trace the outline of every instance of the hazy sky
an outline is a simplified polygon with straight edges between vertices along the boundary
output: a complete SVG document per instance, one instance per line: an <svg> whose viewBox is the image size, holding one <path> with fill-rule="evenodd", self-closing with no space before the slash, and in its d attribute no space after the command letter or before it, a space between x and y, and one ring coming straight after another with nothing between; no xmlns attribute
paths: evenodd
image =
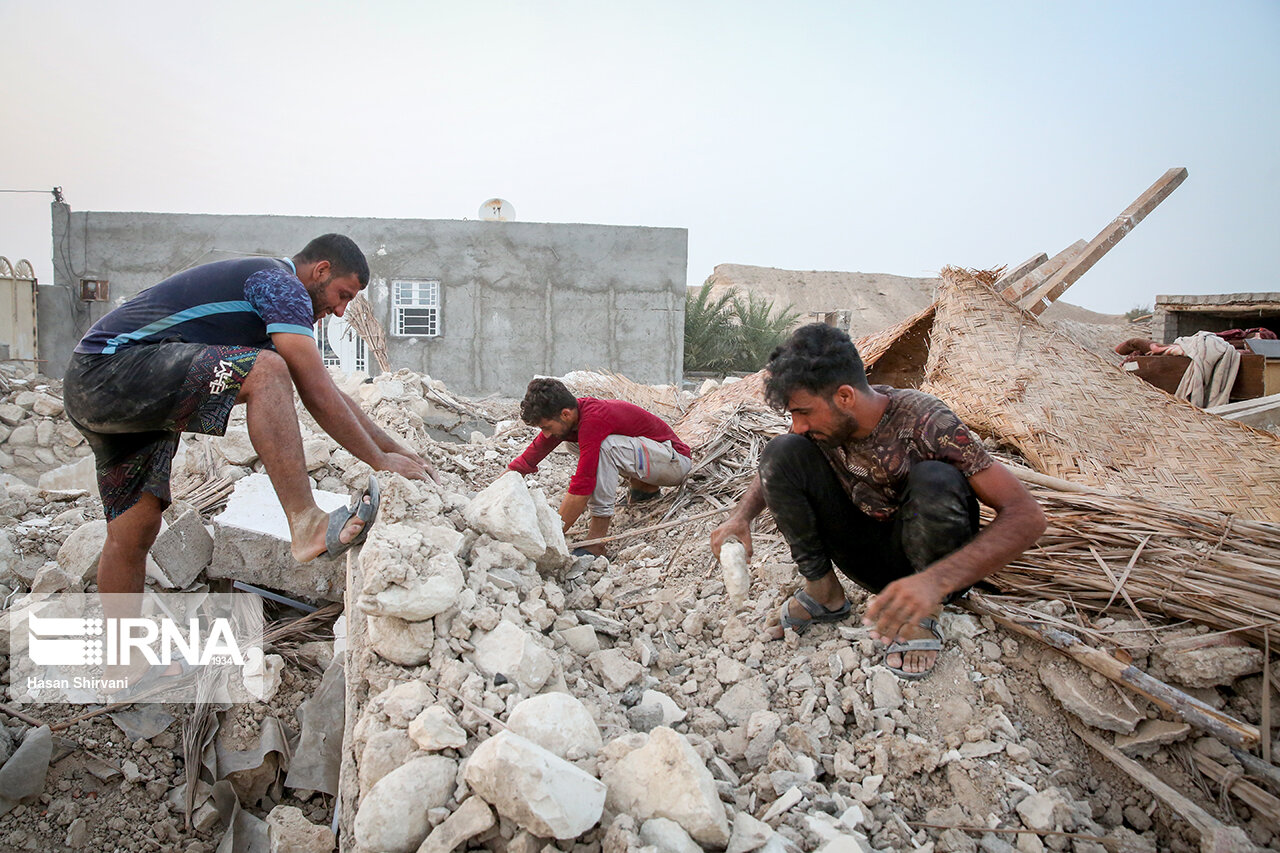
<svg viewBox="0 0 1280 853"><path fill-rule="evenodd" d="M689 229L689 282L697 285L720 263L929 276L947 264L990 268L1091 238L1170 166L1188 167L1188 181L1073 288L1066 299L1096 310L1121 312L1165 293L1277 291L1274 253L1280 206L1280 2L746 2L483 2L244 2L0 0L4 129L0 136L0 190L61 186L74 210L464 218L494 195L513 202L520 220L684 227ZM42 281L51 282L48 195L0 194L0 255L30 258Z"/></svg>

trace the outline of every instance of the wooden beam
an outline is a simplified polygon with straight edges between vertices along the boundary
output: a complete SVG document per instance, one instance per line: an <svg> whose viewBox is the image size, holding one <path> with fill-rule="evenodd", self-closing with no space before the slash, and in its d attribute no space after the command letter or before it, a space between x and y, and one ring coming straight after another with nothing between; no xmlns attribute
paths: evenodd
<svg viewBox="0 0 1280 853"><path fill-rule="evenodd" d="M1041 252L1036 254L1014 267L1008 270L994 283L993 288L997 290L1002 291L1011 286L1030 272L1043 264L1049 259L1045 253Z"/></svg>
<svg viewBox="0 0 1280 853"><path fill-rule="evenodd" d="M1241 800L1255 811L1264 814L1272 825L1280 825L1280 801L1257 786L1219 764L1201 752L1193 749L1191 754L1199 770Z"/></svg>
<svg viewBox="0 0 1280 853"><path fill-rule="evenodd" d="M1038 288L1050 277L1083 251L1089 243L1081 239L1070 245L1011 285L1004 288L1001 293L1006 299L1017 304L1027 294Z"/></svg>
<svg viewBox="0 0 1280 853"><path fill-rule="evenodd" d="M1094 238L1080 255L1061 269L1035 291L1022 299L1019 304L1036 315L1041 313L1087 271L1180 185L1187 177L1187 170L1183 167L1177 167L1169 170Z"/></svg>
<svg viewBox="0 0 1280 853"><path fill-rule="evenodd" d="M1068 632L1042 626L1031 621L1016 618L979 594L972 593L961 601L960 605L981 615L987 615L1006 628L1045 644L1120 685L1140 695L1189 724L1218 738L1225 743L1250 749L1258 745L1260 734L1257 728L1235 719L1205 703L1102 651L1090 647Z"/></svg>
<svg viewBox="0 0 1280 853"><path fill-rule="evenodd" d="M1133 760L1128 758L1093 732L1070 719L1069 724L1076 735L1096 750L1162 801L1179 817L1191 824L1200 834L1200 850L1205 851L1215 851L1256 850L1242 830L1237 827L1228 827L1199 806Z"/></svg>

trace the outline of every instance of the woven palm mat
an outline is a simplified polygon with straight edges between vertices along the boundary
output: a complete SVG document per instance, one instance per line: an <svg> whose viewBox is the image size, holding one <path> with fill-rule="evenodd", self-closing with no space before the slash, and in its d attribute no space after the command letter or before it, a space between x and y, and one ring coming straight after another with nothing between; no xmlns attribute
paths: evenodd
<svg viewBox="0 0 1280 853"><path fill-rule="evenodd" d="M1280 523L1280 437L1210 415L1109 364L1009 303L963 270L944 269L922 389L944 400L967 425L1015 449L1038 471L1117 494L1136 494L1184 505L1214 509L1248 519Z"/></svg>

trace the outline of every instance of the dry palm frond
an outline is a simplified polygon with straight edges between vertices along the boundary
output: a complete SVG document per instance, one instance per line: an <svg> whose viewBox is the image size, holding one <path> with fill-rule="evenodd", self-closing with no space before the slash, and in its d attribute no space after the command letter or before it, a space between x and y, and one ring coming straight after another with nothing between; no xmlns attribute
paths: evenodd
<svg viewBox="0 0 1280 853"><path fill-rule="evenodd" d="M1111 495L1067 492L1029 483L1030 490L1046 510L1049 527L1036 546L987 580L1005 592L1072 602L1077 607L1095 613L1107 611L1188 621L1239 634L1261 644L1265 627L1280 623L1280 526L1235 518L1216 512Z"/></svg>
<svg viewBox="0 0 1280 853"><path fill-rule="evenodd" d="M197 482L181 493L175 492L174 498L188 503L198 512L203 515L208 515L223 506L234 489L235 480L228 478L222 478L217 480L202 482Z"/></svg>
<svg viewBox="0 0 1280 853"><path fill-rule="evenodd" d="M354 331L359 335L373 355L383 373L391 372L390 361L387 352L385 331L377 319L365 295L361 293L349 303L343 318Z"/></svg>
<svg viewBox="0 0 1280 853"><path fill-rule="evenodd" d="M678 387L673 385L645 385L635 382L623 375L606 371L573 371L560 378L575 396L592 397L607 399L618 399L633 403L670 422L680 417L682 413Z"/></svg>

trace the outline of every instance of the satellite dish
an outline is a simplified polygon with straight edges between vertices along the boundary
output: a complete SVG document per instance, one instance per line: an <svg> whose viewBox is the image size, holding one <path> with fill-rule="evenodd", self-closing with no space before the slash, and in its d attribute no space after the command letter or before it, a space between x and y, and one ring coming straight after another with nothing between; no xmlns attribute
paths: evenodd
<svg viewBox="0 0 1280 853"><path fill-rule="evenodd" d="M484 202L480 207L478 215L481 220L488 221L514 221L516 216L514 208L510 202L500 198L493 198Z"/></svg>

